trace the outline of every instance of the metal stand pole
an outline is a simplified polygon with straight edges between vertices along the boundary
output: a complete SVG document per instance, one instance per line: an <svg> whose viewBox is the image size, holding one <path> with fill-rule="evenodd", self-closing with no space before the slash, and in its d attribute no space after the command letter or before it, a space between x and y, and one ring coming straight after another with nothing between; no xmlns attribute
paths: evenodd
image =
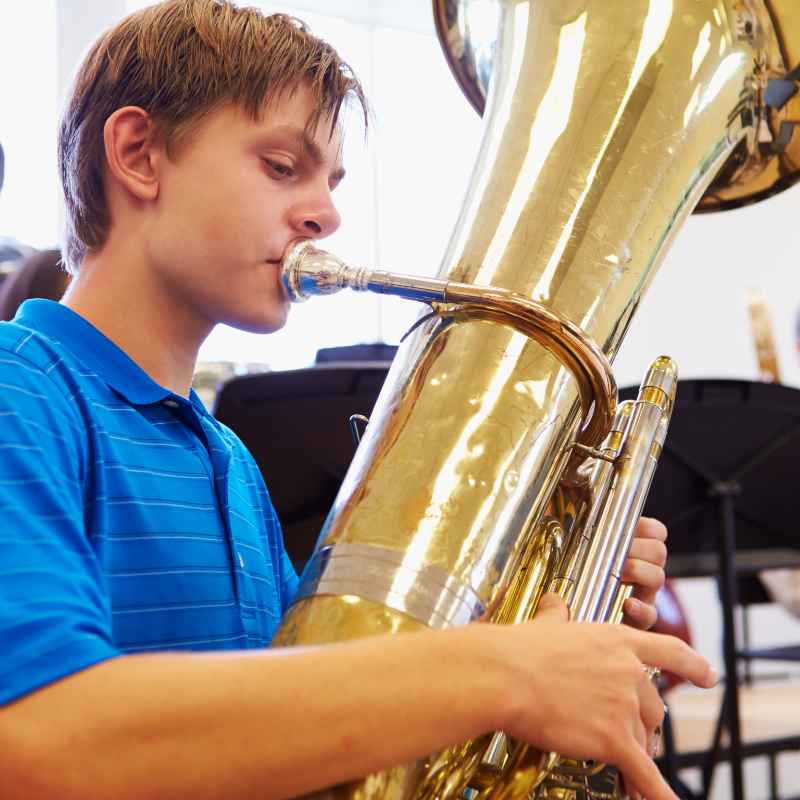
<svg viewBox="0 0 800 800"><path fill-rule="evenodd" d="M740 486L734 482L718 482L712 489L713 496L719 498L720 520L720 570L719 583L723 620L723 645L726 677L725 688L727 703L727 726L730 739L730 761L733 789L733 800L744 800L742 750L739 701L734 609L738 602L738 592L735 559L736 546L735 535L734 499L740 492Z"/></svg>

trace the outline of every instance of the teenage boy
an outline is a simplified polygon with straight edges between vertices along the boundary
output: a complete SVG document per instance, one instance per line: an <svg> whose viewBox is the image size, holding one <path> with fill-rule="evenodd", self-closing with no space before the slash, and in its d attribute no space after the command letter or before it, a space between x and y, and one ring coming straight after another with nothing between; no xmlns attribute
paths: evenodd
<svg viewBox="0 0 800 800"><path fill-rule="evenodd" d="M58 149L67 210L66 262L74 277L63 303L28 301L12 323L0 324L0 503L3 513L0 589L0 770L4 799L286 798L355 778L488 731L503 730L538 747L618 764L634 788L653 800L673 797L650 758L651 737L662 718L662 703L643 670L649 664L671 670L704 687L715 683L708 663L681 642L626 626L568 625L563 604L551 597L536 621L515 628L483 624L318 648L265 650L297 584L257 465L234 435L210 417L189 387L199 346L217 322L266 333L282 327L289 307L279 281L279 261L291 242L329 235L340 223L330 195L343 176L338 110L349 96L365 107L361 88L332 49L284 16L268 17L213 0L172 0L128 17L98 41L83 63L62 121ZM665 530L653 521L642 525L625 573L639 594L625 609L639 628L653 624L653 596L663 581Z"/></svg>

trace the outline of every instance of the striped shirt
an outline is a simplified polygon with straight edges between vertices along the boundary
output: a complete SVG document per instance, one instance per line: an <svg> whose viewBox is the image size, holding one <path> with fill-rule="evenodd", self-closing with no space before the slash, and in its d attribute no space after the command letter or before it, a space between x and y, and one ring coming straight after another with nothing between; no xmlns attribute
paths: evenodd
<svg viewBox="0 0 800 800"><path fill-rule="evenodd" d="M280 528L257 465L237 436L207 413L194 391L188 400L160 386L97 329L67 307L44 299L25 302L13 322L0 324L0 688L0 703L5 703L78 670L123 653L266 647L296 587L297 577L284 550Z"/></svg>

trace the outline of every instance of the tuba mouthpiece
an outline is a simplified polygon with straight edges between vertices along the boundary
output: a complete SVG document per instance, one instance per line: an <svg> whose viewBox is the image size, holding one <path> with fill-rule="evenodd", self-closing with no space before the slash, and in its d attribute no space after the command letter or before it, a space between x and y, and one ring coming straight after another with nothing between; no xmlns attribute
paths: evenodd
<svg viewBox="0 0 800 800"><path fill-rule="evenodd" d="M369 270L349 266L329 252L316 248L309 239L293 244L287 251L283 259L281 270L281 278L290 300L295 303L304 301L314 295L333 294L345 288L350 288L362 291L368 289Z"/></svg>

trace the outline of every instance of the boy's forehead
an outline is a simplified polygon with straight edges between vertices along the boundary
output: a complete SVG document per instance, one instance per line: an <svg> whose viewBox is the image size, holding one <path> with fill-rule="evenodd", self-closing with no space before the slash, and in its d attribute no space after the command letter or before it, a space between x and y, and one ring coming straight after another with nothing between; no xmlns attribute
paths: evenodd
<svg viewBox="0 0 800 800"><path fill-rule="evenodd" d="M343 129L341 117L334 125L331 115L318 114L307 98L300 96L299 91L279 102L269 102L255 117L237 102L228 102L196 121L181 139L183 145L190 145L191 139L212 137L243 138L255 147L286 146L296 149L316 163L333 168L341 167L343 155Z"/></svg>
<svg viewBox="0 0 800 800"><path fill-rule="evenodd" d="M341 118L334 123L330 115L316 115L313 110L308 113L300 113L303 109L289 109L289 113L281 113L281 109L267 108L258 120L253 121L254 135L267 141L281 140L300 149L314 161L321 164L331 164L341 162L343 154L343 130Z"/></svg>
<svg viewBox="0 0 800 800"><path fill-rule="evenodd" d="M311 87L302 82L292 87L288 87L269 95L264 99L259 116L264 122L288 122L308 128L324 128L327 135L331 132L334 120L332 114L326 113L321 99Z"/></svg>

